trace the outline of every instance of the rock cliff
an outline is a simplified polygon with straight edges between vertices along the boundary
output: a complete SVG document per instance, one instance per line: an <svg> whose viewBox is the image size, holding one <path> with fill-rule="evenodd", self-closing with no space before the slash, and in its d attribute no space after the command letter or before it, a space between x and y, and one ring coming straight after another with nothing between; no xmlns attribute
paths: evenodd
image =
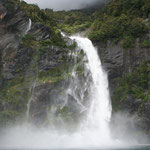
<svg viewBox="0 0 150 150"><path fill-rule="evenodd" d="M150 100L149 91L150 87L149 83L150 79L150 74L149 70L150 64L150 49L149 45L144 45L142 44L146 41L150 42L150 35L149 33L140 38L137 38L134 44L134 48L127 49L123 49L121 45L123 44L120 41L118 44L114 44L114 42L109 41L105 44L101 43L97 44L95 44L97 47L104 67L107 72L108 72L109 86L111 94L113 109L114 112L119 111L125 111L131 114L131 115L135 115L136 114L141 117L143 123L139 125L139 126L143 128L143 130L149 130L150 116L150 110L149 106Z"/></svg>
<svg viewBox="0 0 150 150"><path fill-rule="evenodd" d="M49 26L39 21L31 20L27 14L17 5L10 3L12 9L13 5L13 12L9 7L9 2L5 3L5 1L0 3L0 10L3 16L0 21L0 91L1 89L0 98L0 118L1 126L8 124L10 120L14 121L22 118L25 120L31 121L37 124L46 125L50 123L52 118L48 112L56 118L53 122L56 122L57 126L61 121L60 116L64 116L64 120L65 119L70 122L74 119L76 122L80 114L80 107L76 100L70 95L67 95L67 102L65 98L64 100L65 94L63 90L68 88L70 83L71 73L74 65L80 61L78 59L75 64L73 52L77 44L72 41L66 37L64 39L61 35L59 31L55 31L56 29ZM57 40L61 41L63 43L59 44ZM59 32L55 36L54 32Z"/></svg>
<svg viewBox="0 0 150 150"><path fill-rule="evenodd" d="M0 85L0 122L1 126L8 124L11 120L14 122L21 119L34 122L34 124L43 125L47 125L53 123L60 128L60 126L69 124L74 125L84 114L82 106L74 97L73 94L80 96L81 90L86 95L83 99L85 100L89 89L83 91L84 84L88 73L85 75L83 72L84 67L82 64L83 52L79 49L77 57L75 50L77 44L66 37L62 37L60 32L50 10L41 11L36 5L28 5L24 2L16 0L11 1L7 0L3 0L0 4ZM149 28L143 29L139 32L145 31L144 34L140 34L140 38L136 38L133 48L131 48L130 41L132 37L129 41L128 49L125 49L121 46L123 45L121 40L117 44L112 40L103 41L102 43L95 43L101 58L103 66L108 73L109 84L113 107L113 111L125 111L131 114L137 114L142 118L143 123L139 125L144 130L149 131L150 115L150 50L150 33L145 34ZM104 27L108 24L108 29L112 29L114 36L117 30L113 31L113 27L108 18L108 21ZM71 74L74 69L76 69L77 79L73 78ZM73 82L78 85L78 88L69 86ZM121 20L126 21L127 16L122 15ZM120 19L118 20L112 20L116 26L116 21L120 24ZM74 93L70 93L66 90L72 88ZM83 105L87 106L87 101L83 101ZM82 30L89 28L90 24L88 22L88 26ZM146 20L142 20L142 25L146 22ZM85 20L90 19L83 15ZM45 14L47 11L50 16ZM135 25L139 24L139 19L138 21ZM80 20L82 17L78 19L80 24ZM100 32L101 35L104 32Z"/></svg>

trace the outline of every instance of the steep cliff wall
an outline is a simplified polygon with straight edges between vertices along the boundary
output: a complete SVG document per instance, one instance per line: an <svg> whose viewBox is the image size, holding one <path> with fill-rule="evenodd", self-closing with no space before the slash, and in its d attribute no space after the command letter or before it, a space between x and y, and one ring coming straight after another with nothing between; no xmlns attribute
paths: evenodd
<svg viewBox="0 0 150 150"><path fill-rule="evenodd" d="M146 44L144 45L145 42L149 43L150 41L150 34L147 34L140 38L137 38L134 44L134 48L127 49L123 49L122 44L120 41L117 45L112 42L108 41L106 45L102 43L96 44L98 48L98 51L103 62L104 67L108 73L108 77L110 86L111 97L112 99L113 111L125 111L131 114L132 115L136 114L140 116L141 117L143 121L142 125L139 125L145 130L149 130L150 117L150 109L149 105L150 101L150 92L149 94L150 88L150 45Z"/></svg>
<svg viewBox="0 0 150 150"><path fill-rule="evenodd" d="M108 73L109 82L113 108L113 112L118 111L125 111L132 115L136 114L143 119L142 128L145 130L149 129L149 125L150 121L149 119L149 115L150 87L149 83L150 79L150 32L150 0L144 0L110 0L109 4L95 12L93 16L94 20L90 28L89 37L98 48L99 53L104 67Z"/></svg>
<svg viewBox="0 0 150 150"><path fill-rule="evenodd" d="M150 57L150 51L149 16L149 6L147 6L148 1L128 1L122 4L122 1L112 1L106 6L98 11L90 17L79 11L63 12L53 13L53 10L41 10L35 5L29 5L18 0L3 0L0 3L0 15L3 15L0 19L0 91L0 119L1 125L5 125L11 120L14 122L18 119L22 118L40 125L46 125L53 121L57 126L61 121L62 116L66 122L77 123L79 118L82 117L81 106L71 94L64 93L64 89L68 89L71 82L75 82L71 75L74 67L78 75L78 88L73 87L76 94L80 96L79 91L82 91L86 78L84 78L82 62L83 55L82 51L78 51L78 55L76 58L76 43L70 40L66 37L61 36L55 17L59 20L59 14L61 13L64 18L64 22L69 22L69 24L64 23L65 27L69 30L68 33L72 33L85 30L91 28L89 36L93 41L97 47L104 67L108 73L112 101L113 107L113 111L126 111L132 114L138 114L143 120L141 127L145 130L149 130L150 116ZM78 29L73 32L69 32L72 26ZM140 13L136 14L137 8L141 9ZM78 14L82 14L80 18ZM73 20L73 23L68 20Z"/></svg>
<svg viewBox="0 0 150 150"><path fill-rule="evenodd" d="M73 65L77 65L75 63L73 55L76 44L72 41L67 38L68 37L63 38L57 28L55 22L50 22L53 20L42 20L42 16L44 18L49 17L44 14L38 9L36 5L28 5L24 2L3 0L0 4L0 8L5 15L0 21L0 91L0 125L2 126L8 124L11 120L14 122L22 117L23 120L28 119L28 121L32 121L37 124L45 125L49 123L51 119L48 112L55 116L56 120L56 124L58 124L60 115L64 116L68 120L73 118L71 117L78 118L75 116L71 116L73 111L75 115L79 115L79 111L80 107L76 101L70 96L72 95L68 96L70 101L65 107L66 100L62 98L66 95L64 95L63 90L68 88L70 81ZM36 12L29 14L24 11L24 8L31 9ZM80 59L75 62L80 63L81 57Z"/></svg>

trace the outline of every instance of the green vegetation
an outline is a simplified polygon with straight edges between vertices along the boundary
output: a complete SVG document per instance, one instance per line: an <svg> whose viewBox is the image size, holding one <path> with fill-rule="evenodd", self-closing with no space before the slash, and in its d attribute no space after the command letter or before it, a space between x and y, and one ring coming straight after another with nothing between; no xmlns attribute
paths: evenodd
<svg viewBox="0 0 150 150"><path fill-rule="evenodd" d="M70 35L75 33L85 31L90 27L91 23L91 19L88 15L86 11L86 14L84 11L80 10L73 10L71 11L63 11L55 12L54 15L59 25L58 27L64 32L65 32Z"/></svg>
<svg viewBox="0 0 150 150"><path fill-rule="evenodd" d="M17 3L18 5L19 0L10 0L12 1L8 0L1 0L6 8L7 8L9 14L10 11L11 13L15 12L15 7Z"/></svg>
<svg viewBox="0 0 150 150"><path fill-rule="evenodd" d="M125 36L123 40L122 46L124 49L133 48L134 48L135 38L131 36Z"/></svg>
<svg viewBox="0 0 150 150"><path fill-rule="evenodd" d="M72 45L68 46L68 49L73 50L75 50L76 46L77 48L77 43L75 41Z"/></svg>
<svg viewBox="0 0 150 150"><path fill-rule="evenodd" d="M25 111L27 102L29 98L30 94L29 88L32 82L33 78L34 77L29 77L25 78L23 74L22 76L21 73L18 77L9 81L3 79L2 88L1 87L0 98L0 104L3 106L0 111L0 122L4 124L0 124L2 125L8 123L7 121L10 120L8 121L12 120L15 121L15 118L21 114L21 113ZM8 109L5 109L6 108Z"/></svg>
<svg viewBox="0 0 150 150"><path fill-rule="evenodd" d="M83 31L86 31L89 27L90 25L87 21L86 23L74 25L70 26L72 25L64 24L60 25L59 28L64 32L70 35L74 34L75 33L79 33Z"/></svg>
<svg viewBox="0 0 150 150"><path fill-rule="evenodd" d="M140 43L140 46L143 48L150 48L150 41L148 40L144 40L144 41Z"/></svg>
<svg viewBox="0 0 150 150"><path fill-rule="evenodd" d="M50 35L51 44L56 45L62 47L66 46L65 45L65 43L61 35L55 18L53 10L49 9L41 10L37 5L31 4L27 4L26 2L18 0L2 0L3 4L4 4L8 11L9 16L13 16L13 13L15 13L15 10L18 9L23 10L28 17L34 22L39 22L39 23L44 25L49 33ZM25 44L27 47L31 47L32 43L34 44L35 39L31 39L33 38L29 35L25 35L27 36L22 40L25 40Z"/></svg>
<svg viewBox="0 0 150 150"><path fill-rule="evenodd" d="M87 10L82 10L62 11L54 12L50 9L41 10L37 5L29 4L23 1L21 2L18 0L12 0L12 2L6 4L8 5L12 5L12 3L16 3L23 10L24 10L28 17L29 17L34 21L39 22L44 25L48 27L52 36L51 40L53 44L62 46L63 42L60 33L58 29L60 29L70 35L75 33L89 30L89 38L94 42L105 42L108 40L112 40L116 42L122 41L122 45L124 49L132 48L134 47L135 39L147 33L150 28L150 21L146 21L150 16L150 5L149 7L150 0L110 0L109 4L100 9L95 11L94 13ZM2 0L7 1L9 0Z"/></svg>
<svg viewBox="0 0 150 150"><path fill-rule="evenodd" d="M4 111L0 111L0 123L1 123L0 127L3 126L5 126L9 121L10 123L10 119L11 120L15 121L13 119L17 117L15 116L19 116L19 113L17 111L13 110L2 110Z"/></svg>
<svg viewBox="0 0 150 150"><path fill-rule="evenodd" d="M65 107L58 109L58 114L62 116L60 117L66 118L66 119L72 115L71 111L70 113L67 106L63 106Z"/></svg>
<svg viewBox="0 0 150 150"><path fill-rule="evenodd" d="M117 84L118 82L117 88L116 86L115 93L113 99L113 106L116 110L119 107L120 103L120 101L122 101L126 99L126 96L131 95L137 99L141 99L142 101L141 106L139 107L143 107L142 106L148 99L149 94L150 96L150 86L149 82L150 78L150 67L149 67L147 62L144 62L132 72L127 75L122 79L118 79ZM140 112L140 108L139 109Z"/></svg>
<svg viewBox="0 0 150 150"><path fill-rule="evenodd" d="M123 40L123 48L125 48L125 49L134 47L134 42L136 38L141 36L147 33L150 28L149 24L146 23L145 19L150 17L150 0L111 0L110 3L103 8L96 12L95 12L94 16L95 20L91 27L91 32L89 33L89 37L92 41L97 42L105 42L108 40L112 40L119 41Z"/></svg>
<svg viewBox="0 0 150 150"><path fill-rule="evenodd" d="M57 29L54 27L57 27L56 20L55 20L53 15L53 11L51 9L51 13L47 13L47 11L43 10L40 9L37 5L31 4L27 4L26 2L22 1L21 2L17 2L18 7L23 10L30 19L36 22L40 22L40 23L52 28L53 31L55 29L53 28Z"/></svg>
<svg viewBox="0 0 150 150"><path fill-rule="evenodd" d="M42 40L37 40L36 37L29 33L22 38L22 45L33 50L31 55L32 61L36 61L36 63L30 64L34 66L29 66L32 71L38 73L38 77L37 81L39 84L52 83L56 83L71 77L72 68L74 64L68 61L67 55L77 47L75 41L72 45L68 46L64 40L61 35L60 30L70 35L75 33L84 31L88 31L88 35L90 39L94 42L106 42L110 39L116 43L121 41L123 49L130 49L134 47L136 38L141 37L146 34L147 34L150 29L150 0L110 0L110 3L103 8L101 8L93 13L87 11L79 10L54 12L50 9L41 10L37 5L29 4L23 1L17 0L2 0L8 11L8 15L6 16L12 17L16 10L21 10L25 12L26 16L32 20L34 26L37 22L44 26L50 37L46 39ZM2 105L2 109L0 111L0 122L6 123L7 121L15 118L20 115L25 108L30 95L29 87L35 78L30 76L26 77L23 75L22 70L18 70L18 76L11 80L4 80L2 76L2 86L0 94L0 108ZM121 100L122 101L129 95L142 100L141 104L138 110L139 113L144 103L148 100L148 96L150 95L150 87L149 83L150 77L150 69L148 63L144 62L132 72L121 79L118 79L117 83L118 83L117 87L115 90L115 95L113 98L113 106L116 110L119 106ZM36 72L34 67L38 67L40 61L44 54L49 55L53 54L50 50L48 51L49 46L59 47L58 56L61 52L62 59L61 57L59 61L60 65L55 66L55 67L48 70L43 70L40 72ZM84 67L82 64L83 54L83 50L78 56L76 66L76 72L79 76L83 76ZM150 43L149 39L145 39L140 41L141 48L150 48ZM65 116L70 116L68 108L64 107L63 109L58 110L58 114Z"/></svg>
<svg viewBox="0 0 150 150"><path fill-rule="evenodd" d="M39 82L42 83L54 83L65 79L71 76L72 68L71 64L63 64L59 66L57 66L54 68L47 71L41 72L39 72L38 77Z"/></svg>
<svg viewBox="0 0 150 150"><path fill-rule="evenodd" d="M29 48L35 48L33 47L37 44L35 38L31 35L28 34L24 36L22 40L24 45Z"/></svg>

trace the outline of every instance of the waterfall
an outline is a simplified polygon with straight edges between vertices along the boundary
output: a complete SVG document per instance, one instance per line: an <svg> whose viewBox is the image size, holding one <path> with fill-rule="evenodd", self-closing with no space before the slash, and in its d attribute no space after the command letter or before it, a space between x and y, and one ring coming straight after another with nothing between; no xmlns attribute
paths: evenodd
<svg viewBox="0 0 150 150"><path fill-rule="evenodd" d="M87 67L91 74L92 78L91 86L89 94L90 100L90 107L88 112L87 115L86 121L85 121L83 126L85 131L88 130L88 132L97 133L95 134L106 140L110 139L109 123L111 118L111 113L112 109L110 99L108 86L108 82L107 75L104 71L102 67L102 65L100 59L98 55L97 50L93 45L91 41L87 38L85 38L77 36L72 36L71 39L76 41L79 48L83 50L85 53L88 61L87 66Z"/></svg>
<svg viewBox="0 0 150 150"><path fill-rule="evenodd" d="M27 123L29 121L30 109L31 103L33 99L34 90L36 86L37 82L37 76L30 89L30 91L31 95L29 100L27 104L26 118Z"/></svg>
<svg viewBox="0 0 150 150"><path fill-rule="evenodd" d="M39 73L38 68L38 60L37 62L38 56L35 55L32 60L32 61L31 65L35 66L35 71L33 68L35 78L34 79L31 84L30 91L29 89L30 95L30 97L27 104L26 117L26 122L28 122L30 118L30 109L33 98L33 96L35 91L36 85L37 87L38 75L38 71Z"/></svg>
<svg viewBox="0 0 150 150"><path fill-rule="evenodd" d="M31 126L28 124L19 125L13 128L7 129L5 136L0 135L0 147L4 147L6 150L10 147L16 149L78 149L111 149L124 147L130 144L137 144L137 143L134 137L130 139L128 136L124 136L125 142L121 139L112 137L110 133L109 123L111 118L111 111L112 111L109 93L108 84L107 74L103 69L100 59L98 55L97 50L89 39L78 36L71 36L70 39L76 41L79 51L82 50L84 51L84 60L82 61L84 68L84 73L83 78L85 78L82 82L78 77L75 66L70 79L71 81L68 89L64 89L64 91L68 96L61 97L62 102L64 97L65 101L64 107L70 99L68 99L69 95L70 95L74 98L74 102L78 103L77 107L81 107L79 114L82 113L84 114L80 121L80 125L74 131L69 132L65 130L56 130L58 129L51 126L47 126L43 128L35 128L35 126ZM29 118L30 105L32 98L33 94L31 94L31 98L28 103L27 116ZM36 79L31 88L31 93L33 93L36 85ZM86 92L84 91L88 91L88 96L86 102L87 104L84 103L85 99L83 98ZM59 125L62 127L64 122L60 115ZM122 138L122 130L114 133L117 135L120 131ZM53 114L51 111L51 120L53 120ZM120 122L116 125L120 126ZM75 105L72 106L73 110Z"/></svg>
<svg viewBox="0 0 150 150"><path fill-rule="evenodd" d="M25 30L25 35L30 31L32 26L32 22L30 18L29 20L26 31Z"/></svg>

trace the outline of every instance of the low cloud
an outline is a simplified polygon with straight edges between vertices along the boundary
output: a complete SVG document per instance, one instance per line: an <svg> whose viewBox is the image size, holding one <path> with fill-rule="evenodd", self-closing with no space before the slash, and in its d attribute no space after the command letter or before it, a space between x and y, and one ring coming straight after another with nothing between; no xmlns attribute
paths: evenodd
<svg viewBox="0 0 150 150"><path fill-rule="evenodd" d="M27 2L27 3L38 4L39 7L42 8L50 8L56 10L65 10L78 9L82 8L86 6L92 5L94 3L98 1L101 2L109 1L107 0L23 0Z"/></svg>

